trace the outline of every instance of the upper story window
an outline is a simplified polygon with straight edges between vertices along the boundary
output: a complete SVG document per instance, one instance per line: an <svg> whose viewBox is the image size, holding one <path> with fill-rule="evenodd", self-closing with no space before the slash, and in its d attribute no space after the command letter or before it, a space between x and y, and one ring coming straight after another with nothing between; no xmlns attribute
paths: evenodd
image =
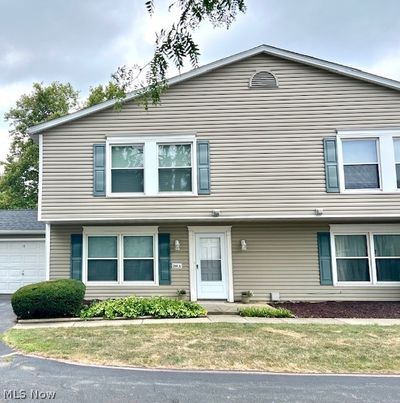
<svg viewBox="0 0 400 403"><path fill-rule="evenodd" d="M192 144L162 144L158 146L158 168L159 188L159 192L172 192L176 191L181 192L188 192L192 191Z"/></svg>
<svg viewBox="0 0 400 403"><path fill-rule="evenodd" d="M396 172L397 184L397 188L400 189L400 138L395 138L394 141L395 162L396 166Z"/></svg>
<svg viewBox="0 0 400 403"><path fill-rule="evenodd" d="M399 130L367 130L363 131L338 131L337 142L340 190L343 193L372 192L397 192L400 187L400 139L396 138L400 134Z"/></svg>
<svg viewBox="0 0 400 403"><path fill-rule="evenodd" d="M345 139L342 144L343 152L343 162L345 185L345 189L380 189L378 154L377 151L377 139L363 139L359 140L349 139Z"/></svg>
<svg viewBox="0 0 400 403"><path fill-rule="evenodd" d="M196 155L196 141L195 136L181 136L146 136L138 138L129 137L107 138L107 152L106 187L108 196L137 196L180 195L195 195L197 188Z"/></svg>
<svg viewBox="0 0 400 403"><path fill-rule="evenodd" d="M142 193L144 192L144 176L143 153L143 145L129 145L125 146L111 146L111 191L114 193L128 192L133 193L137 192Z"/></svg>

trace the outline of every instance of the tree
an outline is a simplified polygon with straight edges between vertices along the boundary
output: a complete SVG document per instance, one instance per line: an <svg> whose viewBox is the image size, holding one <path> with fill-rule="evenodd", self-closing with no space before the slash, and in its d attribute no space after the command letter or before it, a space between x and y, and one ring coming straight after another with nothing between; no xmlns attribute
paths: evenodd
<svg viewBox="0 0 400 403"><path fill-rule="evenodd" d="M108 84L104 85L99 85L95 87L91 87L89 91L89 95L85 103L85 107L89 107L97 104L111 99L120 97L124 95L123 89L118 86L117 82L112 80Z"/></svg>
<svg viewBox="0 0 400 403"><path fill-rule="evenodd" d="M147 108L149 103L158 104L162 93L166 88L166 75L171 62L180 71L184 66L186 61L189 60L193 68L197 67L200 54L199 48L193 37L194 31L205 21L209 21L213 27L224 27L228 29L239 13L246 13L245 0L175 0L168 7L169 12L174 7L179 9L180 13L179 19L167 29L163 29L156 35L155 50L153 57L149 63L141 67L137 65L132 68L120 67L112 77L112 82L118 86L121 91L116 91L114 97L118 100L117 105L122 102L128 90L138 90L138 101ZM148 13L152 16L155 11L155 0L150 0L145 2ZM144 81L139 81L142 71L146 71L146 77Z"/></svg>
<svg viewBox="0 0 400 403"><path fill-rule="evenodd" d="M116 99L116 107L120 107L128 91L137 90L139 102L147 109L149 103L158 104L162 93L167 87L166 75L171 62L180 70L188 59L193 67L197 66L200 53L199 48L192 35L203 21L209 21L213 27L224 26L228 29L239 13L246 12L245 0L172 0L169 9L177 7L180 11L178 20L167 29L163 29L156 35L155 50L153 57L145 66L121 67L112 75L109 83L90 88L90 92L84 106L89 107L110 99ZM0 179L0 208L31 208L37 205L38 165L38 147L27 135L28 127L62 116L77 106L78 94L71 85L54 82L47 87L40 83L33 84L33 92L20 98L14 107L4 117L11 125L12 142L5 164L4 175ZM155 11L154 0L144 2L148 12L152 16ZM146 73L144 81L140 79L141 73Z"/></svg>
<svg viewBox="0 0 400 403"><path fill-rule="evenodd" d="M9 122L11 127L10 132L12 139L11 146L4 165L4 174L0 180L0 209L33 208L37 206L38 180L38 146L29 137L26 131L29 127L64 115L77 106L78 94L69 83L65 84L54 82L47 86L42 83L33 83L33 92L21 96L14 107L5 114L5 120Z"/></svg>

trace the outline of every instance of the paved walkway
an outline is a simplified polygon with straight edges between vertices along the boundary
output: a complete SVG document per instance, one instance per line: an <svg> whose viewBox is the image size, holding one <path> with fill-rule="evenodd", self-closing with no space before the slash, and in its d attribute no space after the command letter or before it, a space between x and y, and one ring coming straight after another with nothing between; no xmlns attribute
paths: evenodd
<svg viewBox="0 0 400 403"><path fill-rule="evenodd" d="M54 321L17 323L13 328L22 329L60 327L88 327L111 326L143 325L150 324L172 324L195 323L236 323L247 324L251 323L270 324L306 324L339 325L376 325L383 326L400 325L400 319L355 319L339 318L335 319L321 318L265 318L243 317L236 315L209 315L203 318L181 319L144 319L122 320L95 320L85 321L69 320L56 322Z"/></svg>

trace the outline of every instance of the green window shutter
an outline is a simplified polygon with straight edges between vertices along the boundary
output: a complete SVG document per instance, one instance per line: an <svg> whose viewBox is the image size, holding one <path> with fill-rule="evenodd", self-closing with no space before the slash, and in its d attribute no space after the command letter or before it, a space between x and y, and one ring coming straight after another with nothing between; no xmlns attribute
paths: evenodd
<svg viewBox="0 0 400 403"><path fill-rule="evenodd" d="M317 232L318 246L319 263L320 277L320 285L333 285L332 272L331 250L330 233L328 232Z"/></svg>
<svg viewBox="0 0 400 403"><path fill-rule="evenodd" d="M339 192L339 177L338 168L337 153L336 138L324 138L324 153L325 165L326 187L326 191L330 193Z"/></svg>
<svg viewBox="0 0 400 403"><path fill-rule="evenodd" d="M197 159L198 179L197 177L198 183L198 194L210 194L210 172L209 149L209 142L206 140L197 140Z"/></svg>
<svg viewBox="0 0 400 403"><path fill-rule="evenodd" d="M171 281L170 266L171 266L170 259L170 234L160 233L158 236L158 248L159 256L158 260L159 266L159 285L170 285Z"/></svg>
<svg viewBox="0 0 400 403"><path fill-rule="evenodd" d="M70 268L70 272L71 278L83 281L82 280L82 234L71 234L71 253Z"/></svg>
<svg viewBox="0 0 400 403"><path fill-rule="evenodd" d="M105 144L94 144L93 147L93 195L97 197L100 196L105 196L106 185L105 184Z"/></svg>

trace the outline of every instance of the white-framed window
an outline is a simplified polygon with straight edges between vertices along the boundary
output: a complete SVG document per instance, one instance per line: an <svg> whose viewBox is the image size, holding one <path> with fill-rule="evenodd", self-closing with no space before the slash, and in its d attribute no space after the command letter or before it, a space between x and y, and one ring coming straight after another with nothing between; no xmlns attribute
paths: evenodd
<svg viewBox="0 0 400 403"><path fill-rule="evenodd" d="M341 193L375 193L385 193L398 192L400 181L398 187L397 172L400 174L400 166L397 166L396 160L400 161L400 146L396 142L396 136L400 136L400 130L396 129L384 129L380 130L370 130L356 131L352 130L344 131L338 131L337 142L340 189ZM396 145L398 150L396 155Z"/></svg>
<svg viewBox="0 0 400 403"><path fill-rule="evenodd" d="M400 285L400 226L395 224L380 225L380 224L367 225L363 224L355 225L336 224L338 225L331 225L331 238L332 262L334 285L349 285L353 286L360 285L374 286L378 285Z"/></svg>
<svg viewBox="0 0 400 403"><path fill-rule="evenodd" d="M106 158L106 193L108 197L158 196L197 195L196 137L194 135L154 136L145 135L140 137L125 136L121 137L107 137Z"/></svg>
<svg viewBox="0 0 400 403"><path fill-rule="evenodd" d="M396 172L397 188L400 189L400 138L394 138L393 140L394 144L395 164L396 168Z"/></svg>
<svg viewBox="0 0 400 403"><path fill-rule="evenodd" d="M192 179L193 175L192 162L192 144L158 144L158 192L192 192Z"/></svg>
<svg viewBox="0 0 400 403"><path fill-rule="evenodd" d="M145 227L84 227L83 234L83 279L86 284L95 285L158 285L158 227L147 226Z"/></svg>
<svg viewBox="0 0 400 403"><path fill-rule="evenodd" d="M95 281L114 282L118 282L118 235L94 235L87 236L87 281L90 282Z"/></svg>
<svg viewBox="0 0 400 403"><path fill-rule="evenodd" d="M370 139L342 139L343 162L344 180L345 189L380 189L380 166L378 156L378 139Z"/></svg>
<svg viewBox="0 0 400 403"><path fill-rule="evenodd" d="M144 193L144 169L143 144L135 145L131 145L110 145L111 157L111 193Z"/></svg>

